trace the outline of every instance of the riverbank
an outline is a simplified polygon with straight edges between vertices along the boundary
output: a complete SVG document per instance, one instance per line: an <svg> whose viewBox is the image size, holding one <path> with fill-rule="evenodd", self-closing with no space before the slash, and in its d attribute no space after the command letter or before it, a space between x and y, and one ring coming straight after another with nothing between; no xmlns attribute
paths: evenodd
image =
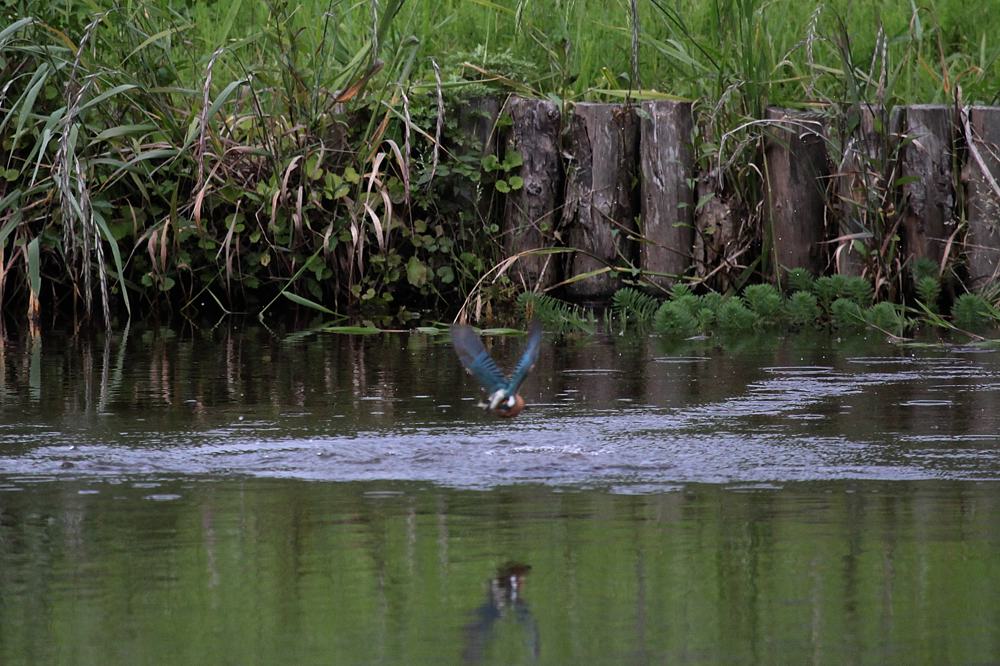
<svg viewBox="0 0 1000 666"><path fill-rule="evenodd" d="M0 36L8 82L1 136L10 149L0 204L0 298L5 312L24 313L22 321L65 320L119 325L132 314L269 313L293 307L315 310L335 323L350 320L397 326L469 312L482 321L513 322L520 292L538 290L575 302L608 300L624 285L664 297L678 281L700 294L738 294L757 281L783 284L785 268L865 277L876 300L948 314L962 293L975 290L990 305L995 299L992 272L977 266L975 255L990 246L995 167L992 110L973 107L997 75L991 44L945 40L959 20L943 9L912 13L904 39L880 29L838 31L838 17L857 22L862 13L839 14L835 3L815 6L796 44L765 5L716 3L714 18L691 13L686 24L655 3L619 15L617 72L599 86L541 73L532 48L476 50L474 29L461 58L436 57L455 20L471 9L441 7L435 18L400 2L324 12L307 3L250 8L225 3L173 13L153 2L92 15L38 5L39 18L13 17ZM518 18L531 36L565 34L573 68L603 28L565 33L569 9L545 25L529 2ZM936 45L953 55L937 80L911 65ZM757 28L712 51L703 48L713 20L716 28ZM740 53L775 54L788 45L787 55L740 70ZM498 40L509 15L498 4L490 34ZM784 227L811 231L790 245ZM918 101L949 102L929 109L906 105ZM586 102L627 98L623 105ZM844 68L840 58L867 65Z"/></svg>

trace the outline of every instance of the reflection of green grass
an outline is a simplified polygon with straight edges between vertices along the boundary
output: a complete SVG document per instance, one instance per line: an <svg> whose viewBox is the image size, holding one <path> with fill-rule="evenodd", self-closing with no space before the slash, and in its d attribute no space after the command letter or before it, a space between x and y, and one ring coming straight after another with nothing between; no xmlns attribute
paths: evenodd
<svg viewBox="0 0 1000 666"><path fill-rule="evenodd" d="M0 540L0 617L0 659L5 664L50 663L379 663L394 664L459 663L463 650L478 638L489 655L507 664L531 651L527 627L508 607L486 636L475 635L476 611L488 602L487 581L511 557L532 565L522 591L523 607L538 629L541 663L790 662L852 663L888 653L909 663L977 663L992 658L998 637L993 594L1000 581L992 536L995 495L982 484L824 483L738 491L710 485L689 485L681 492L618 496L598 489L558 492L532 485L466 492L408 483L340 484L250 480L215 480L208 482L169 482L153 491L112 484L47 483L4 499L6 539ZM144 495L171 492L181 497L168 503L145 500ZM99 495L77 495L80 488L100 490Z"/></svg>

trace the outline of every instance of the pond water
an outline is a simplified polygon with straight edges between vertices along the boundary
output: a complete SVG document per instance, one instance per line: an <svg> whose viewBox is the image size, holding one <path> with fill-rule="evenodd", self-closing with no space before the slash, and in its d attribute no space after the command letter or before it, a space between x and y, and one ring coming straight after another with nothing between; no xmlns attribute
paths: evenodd
<svg viewBox="0 0 1000 666"><path fill-rule="evenodd" d="M5 341L0 350L0 664L321 663L349 664L686 663L996 663L1000 648L1000 352L965 345L899 346L880 340L801 336L673 343L640 336L546 339L540 361L522 389L530 407L513 421L490 418L476 407L479 389L461 369L445 336L403 335L352 337L321 333L284 335L237 324L206 330L150 330L104 339L47 335L38 342ZM522 341L500 338L492 346L501 367L512 366Z"/></svg>

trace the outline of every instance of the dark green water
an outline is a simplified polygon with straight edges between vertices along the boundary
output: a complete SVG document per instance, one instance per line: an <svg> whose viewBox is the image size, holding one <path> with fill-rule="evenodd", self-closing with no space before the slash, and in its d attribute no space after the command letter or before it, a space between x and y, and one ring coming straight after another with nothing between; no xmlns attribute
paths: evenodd
<svg viewBox="0 0 1000 666"><path fill-rule="evenodd" d="M524 392L532 407L512 422L487 419L475 406L476 391L445 344L421 335L361 339L332 336L282 337L231 329L202 332L150 332L104 341L46 337L42 344L7 342L0 354L0 664L325 663L335 664L998 663L1000 653L1000 354L962 347L902 348L875 341L762 340L666 347L646 339L551 341ZM497 341L496 354L504 363L515 357L518 341Z"/></svg>

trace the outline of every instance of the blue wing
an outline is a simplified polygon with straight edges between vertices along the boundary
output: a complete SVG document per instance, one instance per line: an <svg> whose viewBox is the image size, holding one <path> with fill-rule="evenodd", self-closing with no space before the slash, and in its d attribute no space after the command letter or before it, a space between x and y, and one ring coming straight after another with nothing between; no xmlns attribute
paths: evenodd
<svg viewBox="0 0 1000 666"><path fill-rule="evenodd" d="M528 339L519 361L513 372L507 385L507 395L515 395L519 387L523 382L536 362L539 354L542 335L542 327L539 320L535 319L529 324Z"/></svg>
<svg viewBox="0 0 1000 666"><path fill-rule="evenodd" d="M508 383L505 377L483 345L479 335L470 327L463 325L453 325L451 329L451 336L453 345L464 367L477 378L490 394L506 387Z"/></svg>

